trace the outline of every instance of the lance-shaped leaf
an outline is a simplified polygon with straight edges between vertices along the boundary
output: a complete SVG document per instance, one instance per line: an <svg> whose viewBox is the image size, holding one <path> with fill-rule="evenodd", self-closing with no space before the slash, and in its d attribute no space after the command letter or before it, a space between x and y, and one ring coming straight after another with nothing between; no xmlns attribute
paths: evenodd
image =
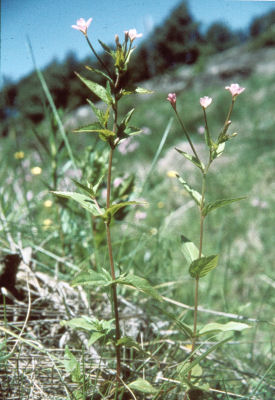
<svg viewBox="0 0 275 400"><path fill-rule="evenodd" d="M208 334L212 334L221 332L234 331L241 331L245 329L249 329L251 327L250 326L244 323L243 323L232 321L229 322L224 324L218 323L210 323L206 325L201 329L199 331L196 336L200 336Z"/></svg>
<svg viewBox="0 0 275 400"><path fill-rule="evenodd" d="M187 159L191 161L192 163L198 167L203 171L205 167L204 166L202 162L196 157L185 152L177 148L174 149L179 152L181 154Z"/></svg>
<svg viewBox="0 0 275 400"><path fill-rule="evenodd" d="M218 262L218 255L211 255L213 256L203 257L193 261L189 267L189 271L190 275L194 278L200 278L205 276L213 269L217 266Z"/></svg>
<svg viewBox="0 0 275 400"><path fill-rule="evenodd" d="M102 128L105 127L104 124L104 116L103 118L104 114L103 111L99 109L88 99L86 99L87 101L90 105L100 124L101 129Z"/></svg>
<svg viewBox="0 0 275 400"><path fill-rule="evenodd" d="M165 308L162 308L160 311L172 321L173 321L177 326L188 338L192 338L193 334L193 330L186 324L180 320L173 314L165 310ZM158 309L160 308L158 307L157 307Z"/></svg>
<svg viewBox="0 0 275 400"><path fill-rule="evenodd" d="M125 336L121 338L116 342L116 346L122 346L128 348L133 348L147 356L151 354L150 353L145 351L139 344L139 343L135 341L132 337L126 336Z"/></svg>
<svg viewBox="0 0 275 400"><path fill-rule="evenodd" d="M152 287L150 283L145 279L132 274L127 274L129 275L122 275L119 277L114 281L115 283L133 287L142 292L156 299L157 300L162 301L162 298L158 293L156 289Z"/></svg>
<svg viewBox="0 0 275 400"><path fill-rule="evenodd" d="M225 199L219 200L209 203L205 205L202 212L203 214L203 216L205 216L217 208L223 207L234 202L240 201L246 199L246 197L239 197L241 198Z"/></svg>
<svg viewBox="0 0 275 400"><path fill-rule="evenodd" d="M151 385L147 380L140 378L138 378L138 379L132 382L128 385L130 389L135 390L136 390L139 392L147 394L155 394L159 391Z"/></svg>
<svg viewBox="0 0 275 400"><path fill-rule="evenodd" d="M76 74L83 83L97 96L104 102L107 104L111 104L110 99L105 88L99 84L92 81L81 76L80 74L76 73Z"/></svg>
<svg viewBox="0 0 275 400"><path fill-rule="evenodd" d="M90 197L94 198L95 197L95 193L92 186L87 186L81 183L74 179L71 180L80 188L90 195Z"/></svg>
<svg viewBox="0 0 275 400"><path fill-rule="evenodd" d="M111 285L112 283L112 279L110 274L105 271L104 273L100 273L92 270L87 271L89 272L82 272L77 275L73 280L72 282L72 286L77 286L79 285L85 287L83 286L92 287L107 287Z"/></svg>
<svg viewBox="0 0 275 400"><path fill-rule="evenodd" d="M138 86L135 90L136 93L141 94L150 94L154 93L153 91L143 88L139 87Z"/></svg>
<svg viewBox="0 0 275 400"><path fill-rule="evenodd" d="M133 108L127 113L121 121L119 125L118 124L117 136L120 138L124 138L128 136L125 132L127 126L130 120L135 109Z"/></svg>
<svg viewBox="0 0 275 400"><path fill-rule="evenodd" d="M79 133L94 133L99 134L100 138L104 141L108 141L114 137L115 135L115 133L114 132L107 129L102 129L102 127L100 123L96 122L97 123L90 124L86 126L80 128L76 130L74 130L74 132Z"/></svg>
<svg viewBox="0 0 275 400"><path fill-rule="evenodd" d="M220 341L201 354L201 355L197 357L191 362L190 361L190 357L178 366L177 370L179 374L183 377L185 376L186 377L190 370L191 370L197 365L211 353L223 344L232 339L232 336L231 336Z"/></svg>
<svg viewBox="0 0 275 400"><path fill-rule="evenodd" d="M94 72L102 76L108 80L112 83L113 83L113 81L111 77L107 74L102 71L87 65L86 64L85 68L90 71Z"/></svg>
<svg viewBox="0 0 275 400"><path fill-rule="evenodd" d="M126 202L120 203L111 205L108 209L107 208L104 214L103 213L103 218L107 221L109 222L114 215L122 208L131 205L145 205L148 203L142 202L132 201L128 201Z"/></svg>
<svg viewBox="0 0 275 400"><path fill-rule="evenodd" d="M190 187L184 179L177 174L177 177L180 183L182 183L184 188L190 195L195 201L199 206L200 206L202 198L201 194L195 190Z"/></svg>
<svg viewBox="0 0 275 400"><path fill-rule="evenodd" d="M98 41L104 50L111 55L115 53L110 47L100 40L98 38Z"/></svg>
<svg viewBox="0 0 275 400"><path fill-rule="evenodd" d="M104 209L99 209L95 204L95 203L91 197L86 196L86 195L75 192L65 192L53 191L52 193L56 195L64 198L71 199L78 203L81 207L85 209L95 216L102 216L104 212Z"/></svg>
<svg viewBox="0 0 275 400"><path fill-rule="evenodd" d="M183 235L181 235L182 244L181 249L185 258L190 265L194 260L198 259L199 255L199 250L195 244Z"/></svg>
<svg viewBox="0 0 275 400"><path fill-rule="evenodd" d="M216 158L220 157L222 154L225 148L225 142L221 143L218 144L218 146L215 142L213 145L213 147L211 151L211 159L212 161Z"/></svg>

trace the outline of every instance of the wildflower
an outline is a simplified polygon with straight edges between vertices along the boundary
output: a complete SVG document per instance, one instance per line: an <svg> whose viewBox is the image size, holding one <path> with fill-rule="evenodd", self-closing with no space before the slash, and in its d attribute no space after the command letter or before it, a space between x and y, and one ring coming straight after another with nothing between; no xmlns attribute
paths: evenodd
<svg viewBox="0 0 275 400"><path fill-rule="evenodd" d="M208 97L209 96L205 96L201 98L200 99L200 104L205 110L212 102L212 98Z"/></svg>
<svg viewBox="0 0 275 400"><path fill-rule="evenodd" d="M51 201L53 200L48 200L44 201L43 205L44 203L44 207L48 208L52 207L53 202Z"/></svg>
<svg viewBox="0 0 275 400"><path fill-rule="evenodd" d="M172 170L168 171L167 172L167 176L171 178L174 178L178 176L178 173L176 171Z"/></svg>
<svg viewBox="0 0 275 400"><path fill-rule="evenodd" d="M169 93L167 99L170 103L173 108L176 108L176 94L174 93Z"/></svg>
<svg viewBox="0 0 275 400"><path fill-rule="evenodd" d="M18 160L25 158L24 157L24 152L23 151L19 151L14 153L14 158Z"/></svg>
<svg viewBox="0 0 275 400"><path fill-rule="evenodd" d="M135 214L135 220L138 221L143 220L147 217L147 213L143 211L137 211Z"/></svg>
<svg viewBox="0 0 275 400"><path fill-rule="evenodd" d="M42 173L42 169L38 166L31 168L31 171L32 175L40 175Z"/></svg>
<svg viewBox="0 0 275 400"><path fill-rule="evenodd" d="M125 36L129 37L131 42L132 42L137 38L142 37L142 33L140 33L138 34L136 30L137 29L131 29L128 31L124 31L125 35Z"/></svg>
<svg viewBox="0 0 275 400"><path fill-rule="evenodd" d="M44 230L48 229L53 222L51 219L46 219L44 220L43 221L43 228Z"/></svg>
<svg viewBox="0 0 275 400"><path fill-rule="evenodd" d="M197 128L197 132L200 134L204 134L205 130L205 127L204 126L200 126Z"/></svg>
<svg viewBox="0 0 275 400"><path fill-rule="evenodd" d="M86 21L85 22L84 18L81 18L77 20L76 25L72 25L72 28L81 31L86 37L87 33L87 30L89 26L92 21L92 18L90 18Z"/></svg>
<svg viewBox="0 0 275 400"><path fill-rule="evenodd" d="M122 184L123 183L123 179L119 177L117 177L116 179L115 177L113 184L115 188L116 188Z"/></svg>
<svg viewBox="0 0 275 400"><path fill-rule="evenodd" d="M231 84L230 86L226 86L225 89L230 91L231 95L232 95L233 99L235 98L245 90L245 88L239 86L239 84L235 83L237 84Z"/></svg>
<svg viewBox="0 0 275 400"><path fill-rule="evenodd" d="M153 227L150 231L151 235L153 236L157 234L158 232L157 228Z"/></svg>
<svg viewBox="0 0 275 400"><path fill-rule="evenodd" d="M131 143L130 144L131 138L125 138L118 146L118 150L121 154L125 155L125 154L133 152L139 147L139 143L135 141Z"/></svg>

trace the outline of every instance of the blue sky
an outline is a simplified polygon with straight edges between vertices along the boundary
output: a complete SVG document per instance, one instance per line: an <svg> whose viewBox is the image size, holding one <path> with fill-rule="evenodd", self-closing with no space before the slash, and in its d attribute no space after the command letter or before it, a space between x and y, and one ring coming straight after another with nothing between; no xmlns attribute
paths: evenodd
<svg viewBox="0 0 275 400"><path fill-rule="evenodd" d="M93 20L89 30L89 37L95 44L98 37L106 43L111 43L116 33L122 36L124 30L135 28L146 36L153 27L160 24L181 1L176 0L44 0L2 0L1 9L1 77L4 75L16 80L28 74L33 68L31 58L26 43L27 34L31 41L37 64L41 68L48 64L54 57L61 61L70 50L74 51L80 59L89 54L89 49L82 34L70 27L81 17L87 19L92 16ZM189 8L194 18L202 23L202 27L206 27L214 21L223 21L233 28L246 28L253 17L260 15L275 8L275 1L199 0L189 0Z"/></svg>

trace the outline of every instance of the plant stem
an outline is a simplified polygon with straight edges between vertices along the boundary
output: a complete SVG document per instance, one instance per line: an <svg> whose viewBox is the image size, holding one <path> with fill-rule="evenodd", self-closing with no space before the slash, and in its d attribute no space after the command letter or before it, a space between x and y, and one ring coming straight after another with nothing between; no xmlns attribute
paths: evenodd
<svg viewBox="0 0 275 400"><path fill-rule="evenodd" d="M116 343L120 338L120 325L118 307L116 284L114 283L111 287L113 306L115 321L115 331ZM111 237L110 226L110 222L106 222L106 230L108 249L110 266L111 272L112 280L116 280L113 256ZM107 192L106 207L108 208L110 207L111 177L112 160L113 152L113 148L110 149L109 160L108 172L107 183ZM120 382L121 366L121 360L120 347L116 345L115 347L116 351L116 379Z"/></svg>
<svg viewBox="0 0 275 400"><path fill-rule="evenodd" d="M115 320L115 334L116 342L115 346L116 356L116 377L117 381L120 381L121 369L121 355L120 346L116 345L121 336L120 331L120 323L119 316L117 294L116 285L114 282L111 287L112 296L113 304L113 308ZM111 274L112 280L116 279L114 264L112 246L110 226L110 220L106 224L106 229L107 241L109 257ZM111 188L111 179L112 165L113 153L114 149L110 145L109 161L108 166L107 185L106 206L107 210L110 206ZM113 132L116 133L117 129L117 117L118 113L117 104L117 97L113 106L114 115ZM118 73L115 85L115 89L117 88L119 81L120 77Z"/></svg>
<svg viewBox="0 0 275 400"><path fill-rule="evenodd" d="M192 344L191 353L193 353L195 349L196 341L197 328L198 310L199 287L199 276L197 276L195 280L195 285L194 306L193 328ZM205 194L206 186L206 172L203 172L202 185L202 196L200 206L200 234L199 249L199 253L198 258L201 258L202 254L203 236L204 220L203 211ZM190 370L188 374L188 381L190 381L191 377L192 370ZM191 363L193 359L193 356L190 360ZM207 170L209 166L209 163L206 169Z"/></svg>
<svg viewBox="0 0 275 400"><path fill-rule="evenodd" d="M191 148L195 156L198 160L200 160L197 153L191 140L187 130L185 127L185 126L176 109L174 108L176 114L179 122L185 134Z"/></svg>

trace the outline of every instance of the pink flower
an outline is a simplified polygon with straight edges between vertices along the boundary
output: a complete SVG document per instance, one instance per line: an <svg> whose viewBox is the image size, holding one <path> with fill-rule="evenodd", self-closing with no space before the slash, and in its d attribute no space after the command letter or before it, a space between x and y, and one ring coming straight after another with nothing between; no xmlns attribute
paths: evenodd
<svg viewBox="0 0 275 400"><path fill-rule="evenodd" d="M131 138L129 137L120 142L118 146L118 150L121 154L125 155L125 154L133 152L139 147L139 143L135 141L132 141L131 143Z"/></svg>
<svg viewBox="0 0 275 400"><path fill-rule="evenodd" d="M176 106L176 94L174 93L169 93L167 99L169 101L173 108L177 107Z"/></svg>
<svg viewBox="0 0 275 400"><path fill-rule="evenodd" d="M89 26L92 21L92 18L90 18L86 21L82 18L81 18L77 20L76 25L72 25L72 28L81 31L86 37L87 33L87 30Z"/></svg>
<svg viewBox="0 0 275 400"><path fill-rule="evenodd" d="M142 211L136 211L135 216L135 220L138 221L143 220L147 217L147 213Z"/></svg>
<svg viewBox="0 0 275 400"><path fill-rule="evenodd" d="M142 33L140 33L138 34L136 30L137 29L131 29L128 31L124 31L125 35L127 35L130 39L131 43L132 42L137 38L138 38L142 37Z"/></svg>
<svg viewBox="0 0 275 400"><path fill-rule="evenodd" d="M201 98L200 99L200 104L205 110L212 102L212 98L208 97L209 96L205 96Z"/></svg>
<svg viewBox="0 0 275 400"><path fill-rule="evenodd" d="M239 86L239 84L231 84L230 86L226 86L225 89L230 91L231 94L233 98L234 98L240 94L246 89L244 88Z"/></svg>
<svg viewBox="0 0 275 400"><path fill-rule="evenodd" d="M113 184L115 188L116 188L122 184L123 183L123 179L119 177L117 177L116 179L115 177Z"/></svg>

